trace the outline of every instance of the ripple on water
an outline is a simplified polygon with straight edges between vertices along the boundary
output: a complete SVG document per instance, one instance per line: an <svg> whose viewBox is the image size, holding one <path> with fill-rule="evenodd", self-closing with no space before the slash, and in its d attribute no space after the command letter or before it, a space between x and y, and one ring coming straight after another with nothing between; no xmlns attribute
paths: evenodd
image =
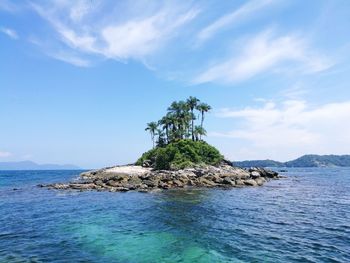
<svg viewBox="0 0 350 263"><path fill-rule="evenodd" d="M171 262L350 262L349 252L350 236L350 169L289 169L289 177L279 181L272 181L262 187L225 190L205 190L201 189L172 191L149 194L134 193L78 192L51 191L35 187L36 184L67 180L76 177L77 173L73 171L27 172L0 172L0 262ZM22 189L19 191L11 191L14 187Z"/></svg>

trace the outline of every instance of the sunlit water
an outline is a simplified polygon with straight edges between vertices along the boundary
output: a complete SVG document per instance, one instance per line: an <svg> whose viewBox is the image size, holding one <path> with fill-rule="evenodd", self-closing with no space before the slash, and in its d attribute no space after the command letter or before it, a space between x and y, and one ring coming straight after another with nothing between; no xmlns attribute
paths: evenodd
<svg viewBox="0 0 350 263"><path fill-rule="evenodd" d="M72 180L80 171L0 171L0 262L174 262L350 262L350 169L288 169L288 178L276 181L272 181L261 187L237 188L229 190L211 189L166 191L152 194L133 192L126 193L57 191L37 188L35 184Z"/></svg>

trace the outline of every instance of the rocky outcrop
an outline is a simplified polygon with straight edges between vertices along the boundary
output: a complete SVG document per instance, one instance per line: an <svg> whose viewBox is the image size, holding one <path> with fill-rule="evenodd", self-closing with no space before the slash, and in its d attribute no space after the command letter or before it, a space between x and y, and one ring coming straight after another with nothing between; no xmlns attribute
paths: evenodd
<svg viewBox="0 0 350 263"><path fill-rule="evenodd" d="M225 163L218 166L201 166L179 170L154 170L150 168L132 165L124 166L119 166L93 171L82 173L79 180L75 182L50 184L48 185L39 185L42 187L47 187L51 189L71 189L83 191L88 190L119 192L134 190L145 192L162 189L167 189L193 187L220 187L225 188L251 186L260 186L269 180L279 178L278 173L273 171L261 168L252 168L247 170L232 166Z"/></svg>

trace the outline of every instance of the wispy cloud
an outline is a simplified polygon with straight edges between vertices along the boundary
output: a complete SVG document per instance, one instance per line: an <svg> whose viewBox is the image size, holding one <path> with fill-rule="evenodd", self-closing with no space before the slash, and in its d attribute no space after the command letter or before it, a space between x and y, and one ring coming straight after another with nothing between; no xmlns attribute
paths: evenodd
<svg viewBox="0 0 350 263"><path fill-rule="evenodd" d="M304 73L313 73L325 70L333 65L333 62L323 56L311 51L308 47L305 39L292 35L288 35L276 37L271 33L273 32L269 30L261 33L249 39L241 41L244 47L230 57L210 66L193 79L193 83L198 84L208 82L217 82L230 83L245 80L253 77L261 73L273 70L280 71L298 70Z"/></svg>
<svg viewBox="0 0 350 263"><path fill-rule="evenodd" d="M64 0L52 0L48 1L30 1L25 10L31 10L47 22L39 34L30 27L30 38L36 38L35 44L40 46L40 50L51 57L74 65L83 67L94 65L96 61L111 59L124 62L131 60L140 62L150 69L157 69L161 75L171 76L175 79L188 82L192 84L199 84L208 82L230 84L250 79L258 75L276 73L286 75L291 73L308 74L316 73L327 69L333 65L334 61L316 51L314 43L306 34L292 34L280 27L284 33L278 35L271 30L255 33L256 27L237 32L233 35L226 35L219 41L214 38L209 47L201 49L193 49L193 42L204 41L213 37L220 31L240 21L252 21L257 15L264 14L264 18L268 21L266 9L276 5L281 1L273 0L256 0L248 1L233 12L224 15L207 26L203 28L203 19L206 15L202 10L201 2L194 4L175 1L155 1L150 4L147 0L133 1L129 0L124 1L78 0L74 1ZM265 22L264 26L270 27L271 22Z"/></svg>
<svg viewBox="0 0 350 263"><path fill-rule="evenodd" d="M140 61L144 61L146 57L151 55L163 46L168 40L176 35L176 30L195 18L198 14L198 10L194 8L175 8L167 5L161 6L149 14L145 15L141 12L127 17L124 19L118 19L123 16L120 12L102 19L103 14L96 13L96 10L91 8L85 0L63 5L54 5L50 7L43 6L36 4L32 4L33 9L43 18L49 22L53 27L63 43L69 48L74 49L83 53L97 55L107 58L119 60L135 59ZM89 15L94 15L100 18L103 23L96 23L93 20L87 21L82 18ZM69 18L62 16L62 13L67 13ZM75 63L77 66L81 63Z"/></svg>
<svg viewBox="0 0 350 263"><path fill-rule="evenodd" d="M76 0L74 4L72 5L71 6L69 12L69 16L72 21L78 22L82 20L86 15L90 13L95 9L101 4L99 0L97 1L96 1ZM66 2L66 4L68 4L69 5L70 4Z"/></svg>
<svg viewBox="0 0 350 263"><path fill-rule="evenodd" d="M230 13L228 13L201 30L197 35L197 39L200 43L212 37L218 32L239 21L247 18L254 14L261 9L272 4L277 1L273 0L253 0L243 5L239 8Z"/></svg>
<svg viewBox="0 0 350 263"><path fill-rule="evenodd" d="M8 36L13 39L18 39L19 37L16 31L12 29L6 27L2 27L1 26L0 31Z"/></svg>
<svg viewBox="0 0 350 263"><path fill-rule="evenodd" d="M91 64L92 63L88 60L80 57L71 53L63 52L65 51L59 51L61 52L52 53L48 53L48 55L58 60L71 64L75 66L82 67L89 67Z"/></svg>
<svg viewBox="0 0 350 263"><path fill-rule="evenodd" d="M251 150L250 154L241 157L243 158L264 158L268 157L270 153L276 152L280 155L272 157L279 159L284 157L284 159L293 158L299 155L307 153L347 153L350 146L350 125L346 120L350 111L350 101L325 104L313 107L306 102L301 100L288 100L278 104L271 102L267 102L261 107L253 108L249 107L239 110L222 109L218 114L218 117L235 119L234 124L241 120L240 124L234 130L227 132L213 132L210 136L216 136L242 140ZM258 152L261 156L253 155Z"/></svg>
<svg viewBox="0 0 350 263"><path fill-rule="evenodd" d="M297 82L291 87L287 89L282 90L280 93L281 96L290 100L297 100L304 97L309 91L302 82Z"/></svg>
<svg viewBox="0 0 350 263"><path fill-rule="evenodd" d="M102 51L106 56L120 58L124 59L129 58L142 58L150 54L161 46L167 38L169 38L176 28L180 27L194 18L197 14L197 10L191 10L184 14L178 15L170 19L168 11L162 11L153 16L140 20L132 20L120 25L113 26L109 26L103 29L102 34L104 40L107 44L107 48Z"/></svg>
<svg viewBox="0 0 350 263"><path fill-rule="evenodd" d="M5 151L0 151L0 158L4 158L12 156L12 153Z"/></svg>
<svg viewBox="0 0 350 263"><path fill-rule="evenodd" d="M14 1L5 0L1 0L0 3L0 10L3 10L7 12L14 12L18 9L16 5L12 2Z"/></svg>

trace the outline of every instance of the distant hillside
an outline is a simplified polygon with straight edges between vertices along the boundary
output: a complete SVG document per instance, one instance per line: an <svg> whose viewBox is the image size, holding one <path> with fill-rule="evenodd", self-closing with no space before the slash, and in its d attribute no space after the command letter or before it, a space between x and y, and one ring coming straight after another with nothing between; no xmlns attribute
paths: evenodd
<svg viewBox="0 0 350 263"><path fill-rule="evenodd" d="M244 167L256 167L254 166L261 167L350 167L350 155L305 155L294 160L286 162L281 162L270 160L257 160L237 162L233 162L235 166Z"/></svg>
<svg viewBox="0 0 350 263"><path fill-rule="evenodd" d="M285 163L286 167L346 167L350 166L350 155L305 155L295 160L291 161Z"/></svg>
<svg viewBox="0 0 350 263"><path fill-rule="evenodd" d="M235 165L239 167L284 167L284 163L276 161L270 160L248 160L250 161L233 162L234 164Z"/></svg>
<svg viewBox="0 0 350 263"><path fill-rule="evenodd" d="M72 165L67 164L67 165L47 164L38 164L31 161L22 161L18 162L0 162L0 170L76 170L80 169L79 167Z"/></svg>

